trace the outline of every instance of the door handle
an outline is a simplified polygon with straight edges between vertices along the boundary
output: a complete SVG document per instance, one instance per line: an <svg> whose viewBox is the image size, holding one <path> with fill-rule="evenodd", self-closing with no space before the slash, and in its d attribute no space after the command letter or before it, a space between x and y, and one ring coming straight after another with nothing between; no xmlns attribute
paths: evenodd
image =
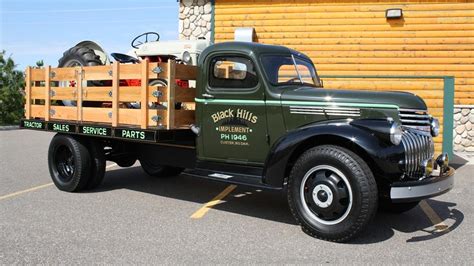
<svg viewBox="0 0 474 266"><path fill-rule="evenodd" d="M215 97L213 95L205 93L206 94L202 94L202 95L204 98L205 99L214 99Z"/></svg>

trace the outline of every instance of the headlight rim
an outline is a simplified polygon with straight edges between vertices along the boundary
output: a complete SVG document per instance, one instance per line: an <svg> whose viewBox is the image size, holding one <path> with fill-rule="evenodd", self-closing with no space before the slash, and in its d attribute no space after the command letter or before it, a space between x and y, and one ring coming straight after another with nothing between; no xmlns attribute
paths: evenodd
<svg viewBox="0 0 474 266"><path fill-rule="evenodd" d="M190 64L192 63L192 59L191 54L189 51L184 51L181 58L184 63L186 64Z"/></svg>
<svg viewBox="0 0 474 266"><path fill-rule="evenodd" d="M402 139L403 132L402 128L400 124L396 122L393 122L390 128L390 139L391 143L395 145L399 145L401 143Z"/></svg>
<svg viewBox="0 0 474 266"><path fill-rule="evenodd" d="M440 127L439 120L439 119L432 117L430 119L430 132L433 137L435 137L439 136Z"/></svg>

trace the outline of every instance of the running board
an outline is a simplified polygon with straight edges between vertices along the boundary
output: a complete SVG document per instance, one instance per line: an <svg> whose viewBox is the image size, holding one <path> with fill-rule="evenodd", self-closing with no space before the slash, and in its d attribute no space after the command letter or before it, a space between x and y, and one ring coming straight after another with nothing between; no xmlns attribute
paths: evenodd
<svg viewBox="0 0 474 266"><path fill-rule="evenodd" d="M277 190L281 190L281 188L277 187L270 186L261 182L262 178L261 176L253 175L248 175L236 173L224 172L219 172L211 170L203 169L187 169L182 172L183 176L184 175L212 180L222 182L240 185L244 185L264 189Z"/></svg>

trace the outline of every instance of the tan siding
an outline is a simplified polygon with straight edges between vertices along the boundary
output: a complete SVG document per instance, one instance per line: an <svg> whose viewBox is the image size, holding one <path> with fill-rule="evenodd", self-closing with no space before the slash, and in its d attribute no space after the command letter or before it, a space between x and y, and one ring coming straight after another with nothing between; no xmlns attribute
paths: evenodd
<svg viewBox="0 0 474 266"><path fill-rule="evenodd" d="M474 104L474 1L425 1L421 0L409 1L338 1L322 0L318 1L302 0L216 0L215 11L215 36L216 42L232 40L235 27L255 27L259 43L263 43L284 45L303 52L312 57L321 75L452 75L456 77L455 104ZM430 112L438 116L442 115L443 98L442 82L433 80L354 80L341 79L325 81L326 87L357 89L390 90L401 90L413 92L424 98L429 106ZM404 20L387 21L385 17L386 8L403 8ZM437 138L437 151L442 138Z"/></svg>

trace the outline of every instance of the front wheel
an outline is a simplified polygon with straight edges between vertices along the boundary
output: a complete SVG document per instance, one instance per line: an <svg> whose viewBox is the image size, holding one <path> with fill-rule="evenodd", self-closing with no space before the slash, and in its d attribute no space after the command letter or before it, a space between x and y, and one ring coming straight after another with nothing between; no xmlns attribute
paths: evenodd
<svg viewBox="0 0 474 266"><path fill-rule="evenodd" d="M67 135L57 134L53 138L50 144L48 152L48 163L50 174L54 183L58 189L65 191L72 192L79 191L85 188L88 182L91 169L91 159L90 154L87 148L83 143L72 137Z"/></svg>
<svg viewBox="0 0 474 266"><path fill-rule="evenodd" d="M325 145L312 148L301 155L292 168L288 182L288 200L290 208L296 220L302 227L303 231L314 237L335 242L344 242L354 237L364 229L377 210L377 187L372 172L366 163L356 154L344 148L331 145Z"/></svg>

